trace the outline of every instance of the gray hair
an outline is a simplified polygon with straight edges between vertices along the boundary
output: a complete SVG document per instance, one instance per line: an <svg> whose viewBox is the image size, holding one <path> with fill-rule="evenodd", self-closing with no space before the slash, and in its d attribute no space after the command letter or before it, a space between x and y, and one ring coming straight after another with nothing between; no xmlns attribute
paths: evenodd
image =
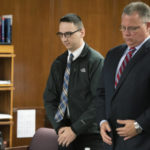
<svg viewBox="0 0 150 150"><path fill-rule="evenodd" d="M145 22L150 22L150 7L146 4L143 2L132 2L128 4L124 9L122 15L127 14L125 15L130 15L134 13L135 12L137 12L144 23Z"/></svg>

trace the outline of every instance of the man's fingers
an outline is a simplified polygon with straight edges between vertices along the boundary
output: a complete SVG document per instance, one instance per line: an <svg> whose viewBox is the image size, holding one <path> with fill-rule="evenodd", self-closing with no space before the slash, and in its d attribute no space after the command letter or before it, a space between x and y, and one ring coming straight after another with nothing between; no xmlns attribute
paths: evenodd
<svg viewBox="0 0 150 150"><path fill-rule="evenodd" d="M110 145L112 144L111 138L107 135L102 137L104 142Z"/></svg>
<svg viewBox="0 0 150 150"><path fill-rule="evenodd" d="M59 137L58 140L58 144L61 145L62 143L62 137Z"/></svg>
<svg viewBox="0 0 150 150"><path fill-rule="evenodd" d="M110 131L111 133L111 129L108 122L106 121L107 122L103 122L101 126L101 135L104 142L110 145L112 144L112 140L110 136L108 135Z"/></svg>
<svg viewBox="0 0 150 150"><path fill-rule="evenodd" d="M126 124L127 122L127 120L119 120L118 118L117 123L122 124Z"/></svg>
<svg viewBox="0 0 150 150"><path fill-rule="evenodd" d="M67 139L64 139L63 143L62 141L62 146L66 146L67 142Z"/></svg>
<svg viewBox="0 0 150 150"><path fill-rule="evenodd" d="M132 136L128 136L124 138L124 141L129 139L133 137Z"/></svg>
<svg viewBox="0 0 150 150"><path fill-rule="evenodd" d="M62 134L65 130L65 128L60 128L58 132L58 134Z"/></svg>
<svg viewBox="0 0 150 150"><path fill-rule="evenodd" d="M102 136L103 141L108 144L111 145L112 144L112 140L110 136L108 135L106 131L102 130L101 134Z"/></svg>
<svg viewBox="0 0 150 150"><path fill-rule="evenodd" d="M123 127L119 128L116 129L118 135L119 134L121 136L126 136L125 128Z"/></svg>
<svg viewBox="0 0 150 150"><path fill-rule="evenodd" d="M66 147L68 147L71 142L72 141L68 140L66 142Z"/></svg>
<svg viewBox="0 0 150 150"><path fill-rule="evenodd" d="M122 132L117 132L118 135L126 137L124 136L127 136L126 133Z"/></svg>

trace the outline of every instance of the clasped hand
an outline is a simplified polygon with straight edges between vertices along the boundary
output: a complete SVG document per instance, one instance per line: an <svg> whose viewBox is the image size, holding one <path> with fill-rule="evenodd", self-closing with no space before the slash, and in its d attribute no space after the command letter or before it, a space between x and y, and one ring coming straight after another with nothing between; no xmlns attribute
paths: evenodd
<svg viewBox="0 0 150 150"><path fill-rule="evenodd" d="M116 128L116 131L119 136L124 137L124 140L127 140L137 135L134 125L134 120L117 120L117 123L123 125L123 127ZM108 122L106 121L104 122L103 122L100 128L101 128L100 131L100 133L104 142L110 145L112 145L112 139L108 134L108 132L111 132L111 129Z"/></svg>
<svg viewBox="0 0 150 150"><path fill-rule="evenodd" d="M132 120L117 120L117 123L122 125L124 126L116 129L118 135L125 138L123 139L126 140L127 140L137 135L136 128L135 130L134 123L136 121Z"/></svg>
<svg viewBox="0 0 150 150"><path fill-rule="evenodd" d="M58 141L59 145L66 146L66 147L76 138L76 134L72 131L71 127L63 127L59 129L58 134Z"/></svg>

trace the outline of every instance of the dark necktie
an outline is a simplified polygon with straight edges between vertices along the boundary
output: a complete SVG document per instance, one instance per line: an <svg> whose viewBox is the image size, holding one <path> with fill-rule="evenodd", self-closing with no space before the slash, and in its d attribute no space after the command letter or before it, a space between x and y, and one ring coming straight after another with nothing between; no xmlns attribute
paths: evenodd
<svg viewBox="0 0 150 150"><path fill-rule="evenodd" d="M123 61L117 73L115 80L115 88L117 87L117 83L118 84L122 74L126 66L132 57L133 53L134 53L135 49L133 46L132 48L130 48Z"/></svg>
<svg viewBox="0 0 150 150"><path fill-rule="evenodd" d="M63 119L67 105L68 101L68 91L69 79L70 73L71 63L73 58L73 54L70 54L69 61L68 60L67 65L64 75L63 87L60 99L60 103L58 107L58 109L55 115L55 118L53 118L57 121L55 122L59 122Z"/></svg>

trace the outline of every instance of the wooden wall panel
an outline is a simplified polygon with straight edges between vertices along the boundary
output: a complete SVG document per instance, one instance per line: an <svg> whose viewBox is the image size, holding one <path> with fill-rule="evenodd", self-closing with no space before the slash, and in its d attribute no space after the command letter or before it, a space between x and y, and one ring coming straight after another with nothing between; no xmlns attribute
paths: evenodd
<svg viewBox="0 0 150 150"><path fill-rule="evenodd" d="M50 31L49 12L48 14L49 6L49 2L50 1L46 0L44 4L43 1L39 0L31 0L33 1L27 0L18 0L15 5L14 26L15 35L14 39L14 43L16 51L15 68L15 88L16 86L15 93L15 99L14 106L20 107L23 106L41 106L42 104L42 96L44 88L44 83L45 79L43 78L45 71L44 72L45 66L45 57L46 55L48 59L49 53L45 53L50 49L50 41L49 34L50 36Z"/></svg>
<svg viewBox="0 0 150 150"><path fill-rule="evenodd" d="M125 5L132 1L136 1L134 0L121 0L123 1L117 0L107 0L109 1L103 0L54 0L57 5L59 1L59 7L55 5L54 8L54 12L61 12L57 15L54 16L59 19L59 18L67 13L75 13L79 15L82 19L85 26L86 31L86 35L85 40L88 44L100 52L105 56L108 50L113 47L119 44L123 43L122 37L121 36L121 32L119 31L121 15L123 9ZM145 1L148 5L150 2L149 0L143 0L144 3Z"/></svg>
<svg viewBox="0 0 150 150"><path fill-rule="evenodd" d="M13 43L15 47L15 51L16 55L15 59L14 82L15 87L14 94L14 108L25 108L29 107L35 108L39 108L43 107L43 93L49 72L50 65L57 56L62 53L65 49L58 37L56 37L56 33L58 30L58 19L67 13L77 13L82 19L85 26L86 31L86 35L85 40L90 46L94 48L100 52L105 56L109 49L123 42L119 29L120 23L120 18L122 11L123 7L133 0L0 0L0 15L5 14L13 14L13 28L12 33L13 37ZM142 0L148 4L150 4L150 0ZM16 139L13 146L18 145ZM14 132L15 132L16 123L14 124ZM23 145L24 143L19 142L20 145ZM15 138L16 133L14 133L14 137Z"/></svg>

